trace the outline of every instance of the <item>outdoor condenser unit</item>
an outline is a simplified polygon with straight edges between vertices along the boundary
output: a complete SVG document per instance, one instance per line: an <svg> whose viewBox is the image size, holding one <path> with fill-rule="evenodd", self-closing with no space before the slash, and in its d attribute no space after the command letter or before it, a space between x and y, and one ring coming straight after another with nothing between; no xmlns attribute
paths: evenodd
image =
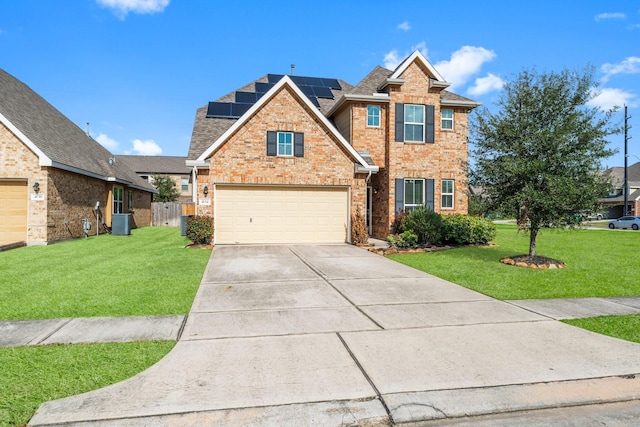
<svg viewBox="0 0 640 427"><path fill-rule="evenodd" d="M130 235L130 228L131 214L113 214L112 221L112 229L111 231L113 235Z"/></svg>

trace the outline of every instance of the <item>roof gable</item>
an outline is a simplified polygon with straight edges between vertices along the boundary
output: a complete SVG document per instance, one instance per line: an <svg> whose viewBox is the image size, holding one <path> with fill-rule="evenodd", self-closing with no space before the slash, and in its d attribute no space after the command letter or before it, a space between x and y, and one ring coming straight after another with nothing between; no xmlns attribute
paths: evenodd
<svg viewBox="0 0 640 427"><path fill-rule="evenodd" d="M417 50L416 50L399 65L389 78L392 79L396 79L400 78L403 73L413 62L417 62L427 69L433 78L440 82L446 83L446 81L427 59Z"/></svg>
<svg viewBox="0 0 640 427"><path fill-rule="evenodd" d="M365 170L377 171L377 166L370 166L357 151L353 148L309 99L298 87L289 76L285 75L272 87L236 121L211 145L198 157L194 163L203 164L207 158L211 157L219 147L223 145L233 134L246 124L251 117L268 103L278 93L285 88L289 88L295 93L299 100L316 119L324 125L338 142L343 149Z"/></svg>
<svg viewBox="0 0 640 427"><path fill-rule="evenodd" d="M39 166L49 166L104 180L125 183L147 190L155 191L150 185L141 179L125 165L113 161L114 156L100 144L88 135L48 102L24 83L0 69L0 121L8 128L30 149L39 157Z"/></svg>

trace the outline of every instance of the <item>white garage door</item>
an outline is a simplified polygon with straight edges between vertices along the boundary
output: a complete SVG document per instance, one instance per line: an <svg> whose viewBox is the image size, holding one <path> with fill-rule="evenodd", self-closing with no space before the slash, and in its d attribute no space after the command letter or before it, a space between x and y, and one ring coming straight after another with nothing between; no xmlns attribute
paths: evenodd
<svg viewBox="0 0 640 427"><path fill-rule="evenodd" d="M348 221L348 192L346 188L270 187L248 186L216 186L215 203L215 243L220 244L274 243L330 243L346 241Z"/></svg>
<svg viewBox="0 0 640 427"><path fill-rule="evenodd" d="M26 181L0 181L0 245L26 241L27 223L27 198L28 194Z"/></svg>

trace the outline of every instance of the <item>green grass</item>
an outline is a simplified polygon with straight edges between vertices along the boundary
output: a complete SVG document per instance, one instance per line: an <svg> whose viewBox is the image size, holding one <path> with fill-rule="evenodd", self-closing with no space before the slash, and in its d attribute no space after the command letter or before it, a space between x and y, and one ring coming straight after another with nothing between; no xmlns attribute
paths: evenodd
<svg viewBox="0 0 640 427"><path fill-rule="evenodd" d="M592 318L564 320L563 322L572 325L598 333L634 342L640 343L640 315L636 315L618 316L604 316Z"/></svg>
<svg viewBox="0 0 640 427"><path fill-rule="evenodd" d="M162 358L176 343L161 341L159 342L146 342L28 347L8 348L0 349L0 423L0 427L24 425L30 419L41 403L85 392L109 385L130 377L152 365Z"/></svg>
<svg viewBox="0 0 640 427"><path fill-rule="evenodd" d="M132 236L102 235L44 246L30 246L0 253L0 320L14 320L76 317L186 314L191 306L211 251L203 249L186 249L189 240L180 236L179 229L163 227L145 227L132 230Z"/></svg>
<svg viewBox="0 0 640 427"><path fill-rule="evenodd" d="M528 234L518 232L514 225L497 225L498 231L494 246L478 247L467 247L438 252L419 254L393 255L388 257L395 260L498 299L523 299L628 296L640 296L640 283L637 279L637 263L635 259L640 251L640 233L603 230L542 230L538 237L537 254L563 261L568 265L565 269L551 270L536 270L505 265L498 261L503 257L528 253Z"/></svg>

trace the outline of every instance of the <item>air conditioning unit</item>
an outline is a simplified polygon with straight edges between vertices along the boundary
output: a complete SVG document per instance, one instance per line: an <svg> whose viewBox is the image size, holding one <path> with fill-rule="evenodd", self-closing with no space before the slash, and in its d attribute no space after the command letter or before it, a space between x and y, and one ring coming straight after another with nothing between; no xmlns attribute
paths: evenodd
<svg viewBox="0 0 640 427"><path fill-rule="evenodd" d="M131 214L113 214L112 221L112 231L111 231L113 235L131 235Z"/></svg>

